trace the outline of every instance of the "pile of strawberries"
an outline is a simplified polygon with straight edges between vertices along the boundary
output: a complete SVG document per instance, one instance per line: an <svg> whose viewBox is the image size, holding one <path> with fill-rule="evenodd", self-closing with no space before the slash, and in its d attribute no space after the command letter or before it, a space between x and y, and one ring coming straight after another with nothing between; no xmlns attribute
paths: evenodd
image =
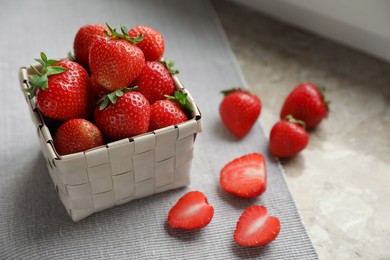
<svg viewBox="0 0 390 260"><path fill-rule="evenodd" d="M146 26L136 26L129 30L122 25L120 33L108 25L95 24L85 26L79 29L74 40L74 57L58 61L48 59L44 53L36 61L43 65L41 69L31 66L35 74L30 75L30 88L26 90L30 98L36 97L36 104L41 113L47 118L61 123L54 135L54 144L57 152L61 155L84 151L102 145L107 141L113 141L134 136L168 126L178 124L188 120L193 108L187 103L187 94L176 91L172 75L179 73L173 69L173 62L163 60L164 48L164 40L161 34L154 29Z"/></svg>

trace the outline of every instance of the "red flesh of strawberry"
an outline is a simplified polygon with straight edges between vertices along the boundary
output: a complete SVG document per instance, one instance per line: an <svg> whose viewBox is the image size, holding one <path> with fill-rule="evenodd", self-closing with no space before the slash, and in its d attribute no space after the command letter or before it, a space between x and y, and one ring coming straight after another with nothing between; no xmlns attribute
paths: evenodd
<svg viewBox="0 0 390 260"><path fill-rule="evenodd" d="M210 222L213 216L214 212L214 208L210 205L208 203L207 199L204 194L198 191L187 192L183 197L182 196L179 200L172 208L169 213L168 218L168 222L172 228L176 228L188 230L198 229L207 226Z"/></svg>
<svg viewBox="0 0 390 260"><path fill-rule="evenodd" d="M234 239L239 245L244 246L248 246L252 247L257 246L262 246L268 244L276 239L280 231L280 222L278 218L274 217L268 215L267 210L264 206L251 206L246 209L242 214L237 223L236 228L234 235Z"/></svg>
<svg viewBox="0 0 390 260"><path fill-rule="evenodd" d="M221 170L220 177L220 184L222 188L228 192L240 197L247 198L251 198L256 197L262 194L266 189L266 170L264 157L260 154L256 153L245 155L234 160L229 163Z"/></svg>

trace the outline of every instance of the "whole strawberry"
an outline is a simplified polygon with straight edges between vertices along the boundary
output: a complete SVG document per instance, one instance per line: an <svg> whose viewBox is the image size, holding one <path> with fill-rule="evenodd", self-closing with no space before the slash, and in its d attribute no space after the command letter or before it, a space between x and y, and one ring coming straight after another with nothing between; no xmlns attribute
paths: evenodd
<svg viewBox="0 0 390 260"><path fill-rule="evenodd" d="M147 61L140 76L133 84L133 85L138 87L138 91L144 95L148 100L151 105L157 100L164 99L165 95L173 95L175 89L173 80L170 74L175 74L179 72L172 69L173 62L162 63L155 61Z"/></svg>
<svg viewBox="0 0 390 260"><path fill-rule="evenodd" d="M305 125L303 121L298 120L294 119L290 114L285 120L282 120L275 124L272 129L270 135L270 149L273 155L280 157L290 157L295 155L304 149L307 145L309 141L309 137L304 127Z"/></svg>
<svg viewBox="0 0 390 260"><path fill-rule="evenodd" d="M128 35L132 37L139 37L141 34L145 39L137 44L137 45L143 52L147 61L155 61L161 59L164 53L164 40L161 34L153 28L145 26L137 26L129 29Z"/></svg>
<svg viewBox="0 0 390 260"><path fill-rule="evenodd" d="M34 67L31 68L37 73L30 76L30 81L31 88L27 90L30 98L36 96L36 104L42 114L49 118L63 121L75 118L85 118L89 116L91 104L91 100L89 96L90 81L89 80L88 74L84 68L77 63L67 59L59 61L53 60L48 60L45 54L41 52L41 59L36 59L42 66L41 71Z"/></svg>
<svg viewBox="0 0 390 260"><path fill-rule="evenodd" d="M149 103L141 93L133 91L130 89L124 89L115 91L103 97L101 105L96 107L94 115L94 119L95 123L107 138L112 141L130 137L144 133L148 131L150 115L150 107Z"/></svg>
<svg viewBox="0 0 390 260"><path fill-rule="evenodd" d="M261 111L261 102L259 98L255 95L243 90L239 89L233 89L222 92L225 96L220 106L219 110L222 121L231 133L238 138L242 138L247 135L259 116Z"/></svg>
<svg viewBox="0 0 390 260"><path fill-rule="evenodd" d="M329 101L325 100L324 95L324 89L320 89L311 83L302 83L294 88L294 89L289 95L286 99L282 108L280 116L281 119L285 118L288 115L292 115L295 119L304 121L307 128L310 129L315 128L328 114L328 109Z"/></svg>
<svg viewBox="0 0 390 260"><path fill-rule="evenodd" d="M134 45L143 39L141 38L133 38L127 35L127 29L124 27L121 28L123 34L118 33L107 24L110 32L105 31L106 37L102 37L95 40L91 47L89 55L89 63L91 72L96 79L97 83L106 89L111 92L117 90L127 87L141 74L145 64L145 60L143 52L139 48Z"/></svg>
<svg viewBox="0 0 390 260"><path fill-rule="evenodd" d="M179 91L174 91L174 97L170 96L165 100L159 100L152 104L151 107L150 116L149 131L153 131L164 127L178 124L184 122L188 120L188 118L186 114L183 110L190 112L192 112L192 108L187 102L187 94L180 93Z"/></svg>
<svg viewBox="0 0 390 260"><path fill-rule="evenodd" d="M89 51L92 45L97 38L105 36L104 31L109 29L105 25L99 24L89 24L91 25L86 25L80 28L77 33L74 40L74 46L73 44L75 58L77 62L83 66L87 70L89 70Z"/></svg>
<svg viewBox="0 0 390 260"><path fill-rule="evenodd" d="M54 143L56 150L60 155L64 155L72 153L81 152L104 144L103 136L99 129L95 125L88 121L84 119L72 119L67 121L58 127L54 136Z"/></svg>

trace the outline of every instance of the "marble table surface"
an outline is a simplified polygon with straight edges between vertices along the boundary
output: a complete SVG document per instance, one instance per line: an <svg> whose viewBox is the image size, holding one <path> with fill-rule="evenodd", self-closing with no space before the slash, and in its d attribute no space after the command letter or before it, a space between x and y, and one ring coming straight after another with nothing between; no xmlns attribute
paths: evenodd
<svg viewBox="0 0 390 260"><path fill-rule="evenodd" d="M260 119L268 135L273 124L277 121L283 101L293 87L299 83L309 81L327 87L327 97L331 100L330 115L318 128L310 132L310 144L300 155L282 162L289 185L309 234L321 259L390 259L390 191L388 187L390 180L390 64L344 46L283 23L247 8L236 4L219 0L215 0L214 4L242 70L250 88L262 99L263 107Z"/></svg>

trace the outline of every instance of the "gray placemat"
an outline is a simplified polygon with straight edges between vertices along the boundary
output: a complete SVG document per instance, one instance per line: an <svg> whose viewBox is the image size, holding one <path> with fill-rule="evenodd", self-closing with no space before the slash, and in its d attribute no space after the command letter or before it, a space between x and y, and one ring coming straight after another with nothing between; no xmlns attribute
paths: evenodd
<svg viewBox="0 0 390 260"><path fill-rule="evenodd" d="M0 21L3 26L2 39L0 43L0 83L1 87L0 134L0 259L70 259L74 258L107 259L221 259L244 258L279 259L318 259L305 230L285 181L281 165L267 153L267 140L259 123L243 141L236 141L222 126L217 112L221 98L219 91L226 88L245 84L212 5L206 1L182 1L178 0L162 1L57 1L9 1L0 7ZM19 66L30 64L42 49L51 57L63 57L72 47L74 35L80 26L89 23L104 23L106 20L113 26L145 24L155 27L162 32L166 40L166 58L176 59L182 81L191 92L203 112L204 132L198 135L192 169L192 183L189 187L152 196L96 214L78 223L73 223L67 215L55 192L40 151L38 141L19 87L17 76ZM229 160L250 152L262 152L267 159L268 183L267 191L260 198L248 200L236 198L221 190L218 183L220 170ZM278 216L281 222L280 236L270 245L260 248L241 248L234 243L233 236L236 222L244 208L256 204L264 204L268 209L270 214ZM215 215L209 226L202 230L187 232L172 230L165 224L169 210L183 194L190 190L200 190L204 192L215 209Z"/></svg>

